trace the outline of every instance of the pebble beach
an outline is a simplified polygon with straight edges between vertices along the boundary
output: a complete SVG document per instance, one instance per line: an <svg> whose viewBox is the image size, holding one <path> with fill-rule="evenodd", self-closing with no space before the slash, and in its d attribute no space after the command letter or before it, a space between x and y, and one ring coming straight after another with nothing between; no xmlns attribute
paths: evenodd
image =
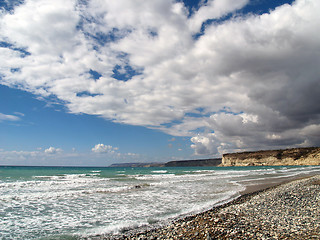
<svg viewBox="0 0 320 240"><path fill-rule="evenodd" d="M208 240L213 239L320 239L320 175L296 180L266 189L244 194L233 201L217 207L205 212L179 219L163 227L124 233L113 237L104 236L89 238L92 239L134 239L138 240L166 239L204 239Z"/></svg>

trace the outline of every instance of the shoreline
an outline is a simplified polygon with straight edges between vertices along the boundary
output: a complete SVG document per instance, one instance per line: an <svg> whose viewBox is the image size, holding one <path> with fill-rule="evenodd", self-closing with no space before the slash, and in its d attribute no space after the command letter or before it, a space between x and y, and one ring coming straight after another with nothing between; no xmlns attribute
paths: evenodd
<svg viewBox="0 0 320 240"><path fill-rule="evenodd" d="M204 239L208 240L213 239L246 239L250 238L261 239L320 239L320 175L310 175L302 177L294 177L283 179L279 179L275 182L269 181L262 181L260 184L248 185L245 190L241 191L240 196L226 203L216 206L209 210L191 215L187 215L170 221L165 225L160 224L149 226L143 226L136 229L131 229L115 235L109 235L91 236L83 239L101 240L139 239ZM307 208L315 210L303 215L299 213ZM305 226L300 224L301 221L305 222ZM296 199L304 199L303 203ZM309 194L312 187L313 195ZM295 205L295 208L290 208L291 205ZM287 216L292 216L288 221ZM300 227L296 228L297 222ZM309 226L316 224L313 228ZM277 230L271 229L274 228L280 228Z"/></svg>

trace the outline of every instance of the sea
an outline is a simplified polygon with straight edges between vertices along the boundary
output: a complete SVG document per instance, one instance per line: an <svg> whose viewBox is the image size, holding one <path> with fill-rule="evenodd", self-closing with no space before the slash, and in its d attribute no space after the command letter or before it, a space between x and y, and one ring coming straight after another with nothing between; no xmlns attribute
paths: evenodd
<svg viewBox="0 0 320 240"><path fill-rule="evenodd" d="M320 166L304 166L290 167L286 166L244 167L183 167L117 168L95 167L29 167L8 166L0 168L0 239L78 239L84 237L107 234L116 234L131 229L159 224L173 219L207 210L237 198L246 187L267 181L276 183L288 179L303 177L320 173Z"/></svg>

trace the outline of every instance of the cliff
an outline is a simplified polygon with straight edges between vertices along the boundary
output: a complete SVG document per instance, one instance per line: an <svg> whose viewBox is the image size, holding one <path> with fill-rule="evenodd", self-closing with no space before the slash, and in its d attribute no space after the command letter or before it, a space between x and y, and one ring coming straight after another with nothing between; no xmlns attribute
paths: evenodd
<svg viewBox="0 0 320 240"><path fill-rule="evenodd" d="M221 158L217 158L215 159L209 159L191 160L173 161L172 161L165 163L165 167L190 167L207 166L217 166L221 164L222 160Z"/></svg>
<svg viewBox="0 0 320 240"><path fill-rule="evenodd" d="M252 152L248 152L234 153L224 154L222 158L222 164L219 166L263 166L296 165L320 165L320 147L313 147L311 148L296 148L290 149L272 150Z"/></svg>

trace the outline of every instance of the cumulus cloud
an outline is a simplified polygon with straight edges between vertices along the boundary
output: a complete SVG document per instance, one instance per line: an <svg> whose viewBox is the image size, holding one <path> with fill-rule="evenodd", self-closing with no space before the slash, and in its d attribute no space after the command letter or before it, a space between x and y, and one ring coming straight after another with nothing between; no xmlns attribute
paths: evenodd
<svg viewBox="0 0 320 240"><path fill-rule="evenodd" d="M115 153L118 149L117 147L113 147L109 145L99 144L98 144L93 147L95 148L90 149L93 151L91 152L100 153Z"/></svg>
<svg viewBox="0 0 320 240"><path fill-rule="evenodd" d="M217 153L217 148L219 145L219 141L217 141L217 140L214 133L211 133L207 134L202 134L191 138L191 141L194 143L190 146L194 149L195 149L195 154L198 155L213 155Z"/></svg>
<svg viewBox="0 0 320 240"><path fill-rule="evenodd" d="M44 153L48 154L52 154L52 155L60 153L64 152L63 151L62 149L53 147L49 147L49 148L44 150Z"/></svg>
<svg viewBox="0 0 320 240"><path fill-rule="evenodd" d="M222 0L208 1L190 16L183 3L170 0L143 1L135 0L104 1L92 0L84 4L76 1L27 0L9 12L2 11L0 15L0 83L12 87L17 87L44 97L54 95L65 103L70 112L99 115L110 121L158 129L174 136L189 136L196 154L213 154L240 149L250 149L291 146L319 145L320 99L319 63L320 37L317 31L320 24L320 2L316 0L297 0L291 5L283 5L268 13L261 15L237 16L221 22L217 21L212 24L204 24L209 19L218 20L249 4L247 0ZM99 144L93 148L92 152L106 152L117 150L110 146ZM193 36L202 31L197 39Z"/></svg>
<svg viewBox="0 0 320 240"><path fill-rule="evenodd" d="M113 157L115 161L119 162L124 161L128 161L128 159L131 159L135 161L143 161L147 160L144 158L147 156L143 156L140 154L130 152L126 153L122 153L118 151L119 149L118 147L114 147L110 145L101 144L100 142L100 144L96 144L91 150L93 153L97 153L96 156L99 157L103 156L104 154L108 154L108 157Z"/></svg>

